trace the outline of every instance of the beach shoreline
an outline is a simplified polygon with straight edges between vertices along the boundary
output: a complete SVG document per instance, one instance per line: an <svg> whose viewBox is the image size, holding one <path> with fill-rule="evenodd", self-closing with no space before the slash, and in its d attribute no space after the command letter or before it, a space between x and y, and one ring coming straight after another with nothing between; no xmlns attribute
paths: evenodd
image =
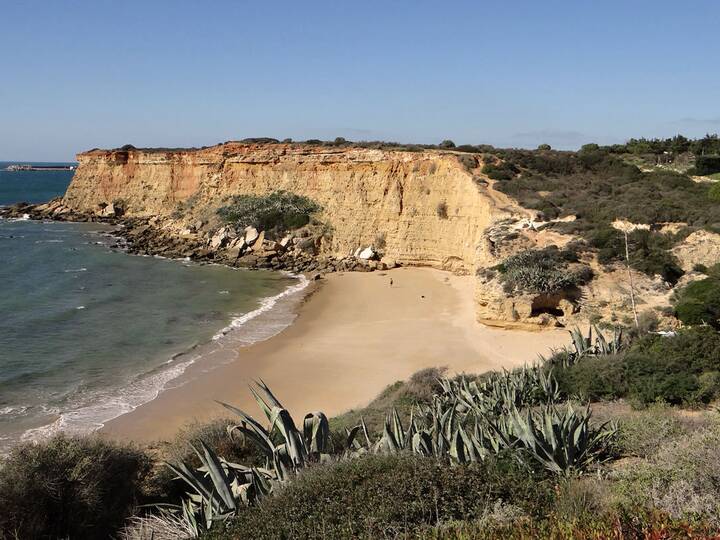
<svg viewBox="0 0 720 540"><path fill-rule="evenodd" d="M247 387L253 380L263 379L293 415L302 416L309 411L322 410L330 417L367 404L389 384L404 379L423 368L446 366L449 373L475 373L513 367L533 362L538 354L567 343L567 331L560 329L530 330L504 329L485 326L476 321L473 303L473 278L429 268L414 268L368 273L333 273L308 287L296 304L297 316L292 324L268 339L250 345L228 342L211 357L195 362L154 399L106 423L99 433L107 437L143 443L159 442L172 439L179 430L189 424L208 421L228 414L216 401L228 402L254 414L259 412Z"/></svg>

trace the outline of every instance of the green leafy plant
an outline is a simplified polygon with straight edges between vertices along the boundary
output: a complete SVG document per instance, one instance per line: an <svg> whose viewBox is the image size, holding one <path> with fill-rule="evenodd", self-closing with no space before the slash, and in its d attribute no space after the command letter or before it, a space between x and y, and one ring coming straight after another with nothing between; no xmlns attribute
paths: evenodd
<svg viewBox="0 0 720 540"><path fill-rule="evenodd" d="M0 463L0 538L38 539L43 538L71 538L104 539L112 537L123 524L143 495L141 486L150 472L151 460L141 451L131 446L121 445L96 437L75 437L59 435L37 443L23 443L17 446Z"/></svg>
<svg viewBox="0 0 720 540"><path fill-rule="evenodd" d="M713 276L702 280L692 282L687 285L678 293L675 308L676 316L686 325L698 325L707 324L720 329L720 279Z"/></svg>
<svg viewBox="0 0 720 540"><path fill-rule="evenodd" d="M568 258L570 254L556 249L547 248L540 250L527 250L508 257L500 266L501 278L508 292L547 293L554 293L584 284L592 278L592 273L587 266L578 266L573 269L568 268Z"/></svg>
<svg viewBox="0 0 720 540"><path fill-rule="evenodd" d="M232 198L230 204L218 209L218 214L224 221L233 225L238 229L251 226L260 230L273 231L280 233L301 227L309 223L311 215L321 210L320 206L309 198L286 191L276 191L266 195L237 195Z"/></svg>

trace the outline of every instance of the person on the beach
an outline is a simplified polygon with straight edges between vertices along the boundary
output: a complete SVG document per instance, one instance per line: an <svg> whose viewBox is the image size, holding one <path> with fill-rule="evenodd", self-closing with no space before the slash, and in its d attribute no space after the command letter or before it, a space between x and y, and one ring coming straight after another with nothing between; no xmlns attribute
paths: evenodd
<svg viewBox="0 0 720 540"><path fill-rule="evenodd" d="M393 280L394 279L390 278L390 287L394 286L393 285Z"/></svg>

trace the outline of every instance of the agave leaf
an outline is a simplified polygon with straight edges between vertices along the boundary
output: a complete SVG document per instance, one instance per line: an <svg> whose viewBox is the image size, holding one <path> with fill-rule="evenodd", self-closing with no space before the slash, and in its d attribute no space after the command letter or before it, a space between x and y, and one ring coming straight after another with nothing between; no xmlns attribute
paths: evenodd
<svg viewBox="0 0 720 540"><path fill-rule="evenodd" d="M328 419L323 412L313 412L306 415L303 423L303 427L305 443L308 453L317 454L326 452L330 436Z"/></svg>
<svg viewBox="0 0 720 540"><path fill-rule="evenodd" d="M227 430L230 437L233 438L235 432L238 432L252 442L258 448L269 457L271 457L274 450L274 445L272 441L264 430L260 432L253 428L253 429L247 427L243 425L235 425L231 426L228 426Z"/></svg>
<svg viewBox="0 0 720 540"><path fill-rule="evenodd" d="M199 442L202 450L202 455L197 449L193 448L198 455L205 466L207 467L210 478L216 491L226 508L234 511L237 507L236 502L231 492L230 485L230 481L223 468L218 456L202 441Z"/></svg>
<svg viewBox="0 0 720 540"><path fill-rule="evenodd" d="M265 444L269 448L273 448L274 446L270 438L268 431L251 416L240 409L231 405L218 401L218 403L227 409L241 417L244 422L250 426L250 427Z"/></svg>
<svg viewBox="0 0 720 540"><path fill-rule="evenodd" d="M258 382L257 380L256 383L261 389L266 396L269 403L270 407L276 407L282 409L284 408L282 404L279 401L274 395L269 388L261 378Z"/></svg>

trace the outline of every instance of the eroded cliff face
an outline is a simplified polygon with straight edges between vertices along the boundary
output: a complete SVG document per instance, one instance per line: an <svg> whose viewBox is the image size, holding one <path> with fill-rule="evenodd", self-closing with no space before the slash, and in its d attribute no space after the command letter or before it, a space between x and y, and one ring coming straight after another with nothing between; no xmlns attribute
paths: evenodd
<svg viewBox="0 0 720 540"><path fill-rule="evenodd" d="M262 145L227 143L207 149L165 152L133 150L127 151L91 151L78 155L79 167L64 199L66 206L78 211L98 211L106 204L121 200L127 215L171 217L189 223L201 217L211 222L216 210L235 194L265 194L277 190L286 190L309 197L324 207L320 218L333 228L332 240L326 249L336 256L347 256L359 247L372 245L382 238L384 255L403 264L425 265L466 273L497 262L492 243L484 233L497 222L517 221L532 215L499 192L478 172L482 164L475 157L440 151L410 152L288 144Z"/></svg>

